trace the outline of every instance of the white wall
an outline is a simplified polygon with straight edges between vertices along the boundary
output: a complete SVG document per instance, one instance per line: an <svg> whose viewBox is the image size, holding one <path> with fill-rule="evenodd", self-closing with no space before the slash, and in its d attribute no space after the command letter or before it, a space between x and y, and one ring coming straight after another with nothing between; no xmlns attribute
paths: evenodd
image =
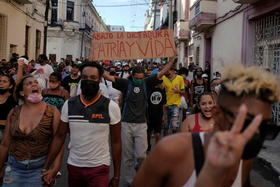
<svg viewBox="0 0 280 187"><path fill-rule="evenodd" d="M236 7L240 5L241 4L235 3L231 0L217 0L217 18L222 16L226 14L228 12L235 9Z"/></svg>
<svg viewBox="0 0 280 187"><path fill-rule="evenodd" d="M239 14L235 16L216 26L213 34L212 41L212 63L213 71L221 71L222 67L224 64L235 63L241 63L242 33L243 14L239 13Z"/></svg>

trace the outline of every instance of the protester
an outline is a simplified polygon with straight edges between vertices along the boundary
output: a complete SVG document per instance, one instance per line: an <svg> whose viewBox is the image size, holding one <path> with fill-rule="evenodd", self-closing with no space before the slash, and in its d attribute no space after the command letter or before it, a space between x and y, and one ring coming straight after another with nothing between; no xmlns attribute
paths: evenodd
<svg viewBox="0 0 280 187"><path fill-rule="evenodd" d="M10 76L6 74L0 74L0 115L0 143L3 137L3 131L4 131L7 118L8 114L12 108L14 108L16 105L17 104L12 94L14 89L15 83L14 79Z"/></svg>
<svg viewBox="0 0 280 187"><path fill-rule="evenodd" d="M179 130L181 121L180 120L180 108L182 103L181 102L181 98L185 93L185 85L184 80L182 76L176 74L175 69L173 66L171 69L167 71L167 72L163 78L163 83L166 89L166 91L167 101L165 106L166 116L166 126L164 130L164 136L168 135L170 129L171 131L172 129L172 133L176 133Z"/></svg>
<svg viewBox="0 0 280 187"><path fill-rule="evenodd" d="M194 78L192 82L191 83L191 96L190 101L191 107L195 107L193 106L198 103L198 99L199 95L200 95L205 92L209 90L208 89L207 83L202 77L203 72L202 68L198 67L195 71L194 74Z"/></svg>
<svg viewBox="0 0 280 187"><path fill-rule="evenodd" d="M47 85L50 74L54 72L52 66L48 64L48 59L46 55L42 54L38 56L38 63L36 63L35 67L36 71L35 71L31 74L34 75L34 79L35 77L38 81L42 89L44 89L48 87L48 85Z"/></svg>
<svg viewBox="0 0 280 187"><path fill-rule="evenodd" d="M8 156L8 161L3 182L3 187L10 186L43 186L41 173L48 153L50 144L53 136L55 134L58 127L60 114L59 114L58 110L42 101L41 89L38 82L32 76L27 76L20 81L17 87L16 92L17 97L20 97L24 102L23 104L11 110L6 121L6 127L3 140L0 146L0 169L1 171ZM58 150L60 151L54 162L54 167L46 173L46 178L54 178L56 175L60 167L62 158L62 150Z"/></svg>
<svg viewBox="0 0 280 187"><path fill-rule="evenodd" d="M114 175L111 181L111 185L114 187L118 186L120 174L121 144L120 133L120 109L116 103L106 98L99 93L99 84L102 78L103 72L102 66L96 63L89 62L82 65L81 68L81 88L82 94L71 98L67 101L65 103L62 109L60 127L53 140L49 154L44 168L48 169L52 162L64 143L67 132L70 132L69 154L67 164L68 162L68 183L70 187L85 186L109 186L109 171L111 159L109 145L109 138L111 139L112 153L112 158L114 166Z"/></svg>
<svg viewBox="0 0 280 187"><path fill-rule="evenodd" d="M104 78L113 82L113 87L121 91L124 99L122 109L122 150L123 148L122 157L122 172L123 182L125 186L130 185L136 172L135 168L137 169L145 158L148 145L147 144L147 118L146 113L147 111L148 93L149 86L151 86L167 72L174 62L174 59L171 59L169 63L159 73L146 78L144 78L145 69L140 66L135 66L132 70L132 75L127 79L123 79L113 76L111 76L107 73L104 74Z"/></svg>
<svg viewBox="0 0 280 187"><path fill-rule="evenodd" d="M188 79L189 71L187 68L183 67L179 69L178 74L179 75L181 75L184 79L185 92L184 93L182 97L181 96L182 107L181 105L182 111L182 120L180 121L184 121L186 119L186 115L190 110L190 95L191 81Z"/></svg>
<svg viewBox="0 0 280 187"><path fill-rule="evenodd" d="M163 80L158 80L152 88L151 87L150 93L148 97L149 98L148 103L148 128L147 132L148 144L148 148L147 152L151 150L151 134L154 133L155 139L155 143L159 142L161 130L163 126L163 119L164 117L163 112L164 108L164 104L166 104L166 92L163 84Z"/></svg>
<svg viewBox="0 0 280 187"><path fill-rule="evenodd" d="M49 104L56 107L59 110L61 110L64 103L70 97L68 91L65 90L61 85L61 80L62 78L60 73L58 72L54 72L50 75L49 80L49 87L48 89L44 89L42 93L43 97L43 101L44 101Z"/></svg>
<svg viewBox="0 0 280 187"><path fill-rule="evenodd" d="M128 64L124 64L122 71L120 75L120 78L128 78L130 76L129 65Z"/></svg>
<svg viewBox="0 0 280 187"><path fill-rule="evenodd" d="M196 106L196 110L193 112L196 114L193 114L187 117L182 126L181 129L182 132L192 132L196 133L203 132L208 132L213 130L214 126L213 111L212 111L215 105L214 98L212 94L210 93L204 93L198 97L198 105Z"/></svg>
<svg viewBox="0 0 280 187"><path fill-rule="evenodd" d="M240 65L236 65L227 69L223 75L222 90L218 97L217 110L215 114L215 131L225 131L217 133L201 133L197 134L183 133L177 134L166 138L160 141L151 152L149 157L145 160L134 180L132 186L154 186L186 186L190 187L194 186L199 175L200 169L204 166L203 176L200 178L198 186L208 186L208 181L215 181L220 184L216 186L250 186L250 182L249 175L252 168L252 159L256 157L262 146L264 139L268 133L275 133L270 130L272 128L271 119L272 114L271 107L271 103L280 101L280 88L276 77L256 67L252 67L246 68ZM219 171L219 176L211 180L211 174L212 170L209 170L209 161L211 169L216 167ZM207 152L206 165L204 165L204 150ZM240 135L240 130L246 128L247 129ZM261 123L260 127L256 132L256 127ZM244 151L242 148L247 141ZM241 148L237 148L240 144ZM227 172L220 172L222 170ZM244 128L242 127L244 122Z"/></svg>
<svg viewBox="0 0 280 187"><path fill-rule="evenodd" d="M62 82L62 86L68 91L71 97L74 96L76 96L77 92L78 85L80 81L79 69L79 65L74 63L75 64L72 64L71 72L70 75L66 76L63 80Z"/></svg>

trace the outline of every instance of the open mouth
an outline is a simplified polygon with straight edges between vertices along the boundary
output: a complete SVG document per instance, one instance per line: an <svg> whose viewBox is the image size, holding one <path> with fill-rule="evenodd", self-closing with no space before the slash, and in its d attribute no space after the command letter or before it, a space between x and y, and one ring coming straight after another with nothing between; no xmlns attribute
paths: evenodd
<svg viewBox="0 0 280 187"><path fill-rule="evenodd" d="M39 90L35 89L31 91L33 92L31 93L39 93Z"/></svg>

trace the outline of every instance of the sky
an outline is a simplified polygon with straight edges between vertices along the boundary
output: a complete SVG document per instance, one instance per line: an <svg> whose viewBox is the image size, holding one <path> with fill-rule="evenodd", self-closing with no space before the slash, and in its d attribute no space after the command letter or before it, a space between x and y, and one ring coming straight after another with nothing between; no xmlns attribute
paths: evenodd
<svg viewBox="0 0 280 187"><path fill-rule="evenodd" d="M144 30L145 16L146 10L148 9L148 5L146 4L150 1L148 0L92 0L93 4L97 10L99 14L107 25L121 25L125 27L125 31L140 31ZM127 6L117 7L116 6L120 6L118 5L133 5L135 6ZM101 7L102 6L114 6L116 7ZM144 4L146 5L141 5Z"/></svg>

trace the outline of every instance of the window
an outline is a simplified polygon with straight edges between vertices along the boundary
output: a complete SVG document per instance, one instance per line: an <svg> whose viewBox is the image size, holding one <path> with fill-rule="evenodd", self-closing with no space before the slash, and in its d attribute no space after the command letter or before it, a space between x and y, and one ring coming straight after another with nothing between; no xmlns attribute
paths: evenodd
<svg viewBox="0 0 280 187"><path fill-rule="evenodd" d="M58 8L57 10L58 2L58 0L52 0L51 3L52 3L51 18L51 24L53 24L57 23L57 17L58 11L57 13Z"/></svg>
<svg viewBox="0 0 280 187"><path fill-rule="evenodd" d="M35 53L36 59L39 55L41 46L41 31L40 30L36 30L36 46Z"/></svg>
<svg viewBox="0 0 280 187"><path fill-rule="evenodd" d="M67 10L66 8L67 11L66 20L70 21L74 21L74 2L70 1L67 1Z"/></svg>
<svg viewBox="0 0 280 187"><path fill-rule="evenodd" d="M25 55L28 56L29 46L29 36L30 32L29 34L30 30L30 27L28 26L26 26L25 35Z"/></svg>
<svg viewBox="0 0 280 187"><path fill-rule="evenodd" d="M200 2L198 2L195 6L195 15L199 14L200 10Z"/></svg>

